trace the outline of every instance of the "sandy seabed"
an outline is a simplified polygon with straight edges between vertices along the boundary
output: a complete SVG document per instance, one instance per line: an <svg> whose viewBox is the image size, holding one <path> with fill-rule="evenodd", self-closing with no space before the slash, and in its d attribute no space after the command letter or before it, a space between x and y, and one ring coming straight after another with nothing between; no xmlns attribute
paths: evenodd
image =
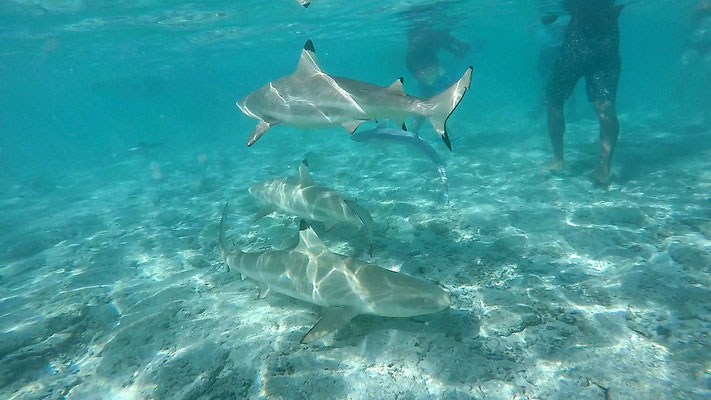
<svg viewBox="0 0 711 400"><path fill-rule="evenodd" d="M588 119L569 125L567 140L568 169L557 176L540 169L550 153L543 127L525 120L505 126L484 123L451 125L455 153L447 154L431 132L426 136L447 161L451 204L440 205L437 172L426 159L410 158L407 150L391 149L388 153L351 141L343 131L300 132L281 127L269 132L251 149L244 148L242 136L226 137L224 147L201 153L167 146L119 154L113 161L90 171L2 182L0 201L0 399L240 399L711 399L711 131L697 128L661 128L660 118L622 116L623 129L611 186L598 188L589 181L597 156L597 122ZM357 317L346 328L307 346L298 342L319 317L319 307L276 294L257 301L257 285L225 269L217 248L217 224L222 203L231 202L229 237L245 252L295 246L298 220L278 213L253 222L258 208L245 189L252 181L294 174L303 157L308 158L314 180L352 196L373 215L376 224L373 256L368 258L366 237L344 225L327 232L317 223L315 229L331 250L441 284L452 296L451 310L414 318Z"/></svg>

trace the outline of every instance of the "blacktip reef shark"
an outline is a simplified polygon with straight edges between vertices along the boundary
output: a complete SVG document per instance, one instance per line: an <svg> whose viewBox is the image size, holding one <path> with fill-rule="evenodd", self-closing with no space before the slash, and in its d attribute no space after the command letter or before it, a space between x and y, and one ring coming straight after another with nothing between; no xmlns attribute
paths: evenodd
<svg viewBox="0 0 711 400"><path fill-rule="evenodd" d="M446 122L451 114L458 105L471 84L472 67L469 67L460 79L446 90L428 99L420 98L406 94L403 88L403 78L398 78L392 85L386 87L328 74L318 65L312 40L308 40L305 44L295 72L273 81L251 93L237 102L238 108L246 115L258 120L258 124L251 133L247 141L247 146L251 146L271 127L278 124L304 128L325 128L341 125L351 134L366 120L389 119L396 121L400 125L411 115L426 117L451 151L451 144L446 127Z"/></svg>
<svg viewBox="0 0 711 400"><path fill-rule="evenodd" d="M297 2L305 8L309 8L308 7L310 4L310 0L297 0Z"/></svg>
<svg viewBox="0 0 711 400"><path fill-rule="evenodd" d="M429 158L435 165L439 173L443 186L441 198L441 202L446 204L449 202L447 178L445 166L441 158L431 145L419 137L418 133L405 131L398 129L390 128L385 121L381 121L376 128L357 132L350 137L355 141L365 143L371 143L377 145L384 150L383 146L389 143L401 144L417 150Z"/></svg>
<svg viewBox="0 0 711 400"><path fill-rule="evenodd" d="M219 228L219 243L222 257L231 269L257 282L260 286L259 299L264 298L272 291L326 308L323 316L302 339L300 343L309 343L343 327L355 316L365 314L389 317L409 317L437 312L450 308L450 295L435 284L349 257L332 252L324 245L310 226L302 220L299 229L299 242L293 249L265 251L250 253L228 249L225 235L228 204L224 205Z"/></svg>
<svg viewBox="0 0 711 400"><path fill-rule="evenodd" d="M276 211L281 211L287 214L294 215L307 220L320 222L324 223L326 229L330 230L336 223L343 223L356 226L362 229L370 236L373 223L371 215L354 201L345 197L337 191L323 186L318 186L309 173L308 162L304 159L299 167L299 172L297 176L269 179L249 186L249 193L263 204L263 208L257 219Z"/></svg>

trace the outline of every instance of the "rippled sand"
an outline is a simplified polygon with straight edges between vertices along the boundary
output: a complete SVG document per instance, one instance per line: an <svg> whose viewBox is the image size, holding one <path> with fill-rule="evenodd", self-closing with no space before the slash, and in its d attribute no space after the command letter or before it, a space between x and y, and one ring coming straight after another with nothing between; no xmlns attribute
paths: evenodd
<svg viewBox="0 0 711 400"><path fill-rule="evenodd" d="M438 175L426 159L409 160L407 152L393 148L388 154L349 140L343 131L300 132L280 127L269 132L251 149L243 148L242 137L225 138L225 147L205 153L159 148L118 157L115 163L89 171L1 183L0 200L0 397L10 399L58 398L81 399L345 398L358 399L545 399L699 399L711 396L711 137L709 131L659 127L653 118L643 123L623 115L623 131L610 188L596 187L588 178L597 158L597 124L591 120L568 125L568 170L555 176L540 168L550 154L543 127L526 121L506 125L453 123L454 153L448 154L431 132L426 135L448 163L451 205L440 206ZM217 251L216 232L221 203L232 203L230 237L246 252L295 245L298 220L277 214L251 222L258 209L245 190L253 181L293 173L304 156L309 159L314 180L345 192L371 212L377 225L371 262L439 283L452 293L452 310L407 320L360 315L346 328L311 345L299 345L300 338L319 319L319 308L276 294L259 301L255 284L226 271ZM316 230L331 250L367 259L367 239L343 226L327 232L318 224Z"/></svg>

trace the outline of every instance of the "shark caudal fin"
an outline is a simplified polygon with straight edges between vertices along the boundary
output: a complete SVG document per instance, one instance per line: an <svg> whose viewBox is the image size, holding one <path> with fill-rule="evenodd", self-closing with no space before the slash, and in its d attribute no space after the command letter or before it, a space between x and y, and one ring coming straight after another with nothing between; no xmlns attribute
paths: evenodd
<svg viewBox="0 0 711 400"><path fill-rule="evenodd" d="M225 224L228 212L229 206L228 208L229 203L225 203L222 211L221 218L219 226L218 236L220 248L223 258L228 251L227 247L226 234L225 235L226 229Z"/></svg>
<svg viewBox="0 0 711 400"><path fill-rule="evenodd" d="M432 113L427 117L434 129L439 135L450 150L452 149L450 140L446 128L446 123L449 117L459 104L467 90L469 89L471 82L473 67L469 67L462 77L454 84L444 91L427 100L434 106Z"/></svg>

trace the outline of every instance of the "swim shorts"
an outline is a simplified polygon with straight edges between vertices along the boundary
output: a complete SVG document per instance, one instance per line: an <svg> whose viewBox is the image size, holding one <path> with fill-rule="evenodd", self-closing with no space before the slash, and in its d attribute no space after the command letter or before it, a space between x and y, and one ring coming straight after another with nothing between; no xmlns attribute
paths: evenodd
<svg viewBox="0 0 711 400"><path fill-rule="evenodd" d="M587 95L590 102L601 100L615 101L617 92L621 65L618 40L614 37L592 38L577 34L574 32L567 35L559 56L554 65L546 90L546 94L548 101L554 104L562 104L572 93L580 77L585 77Z"/></svg>

